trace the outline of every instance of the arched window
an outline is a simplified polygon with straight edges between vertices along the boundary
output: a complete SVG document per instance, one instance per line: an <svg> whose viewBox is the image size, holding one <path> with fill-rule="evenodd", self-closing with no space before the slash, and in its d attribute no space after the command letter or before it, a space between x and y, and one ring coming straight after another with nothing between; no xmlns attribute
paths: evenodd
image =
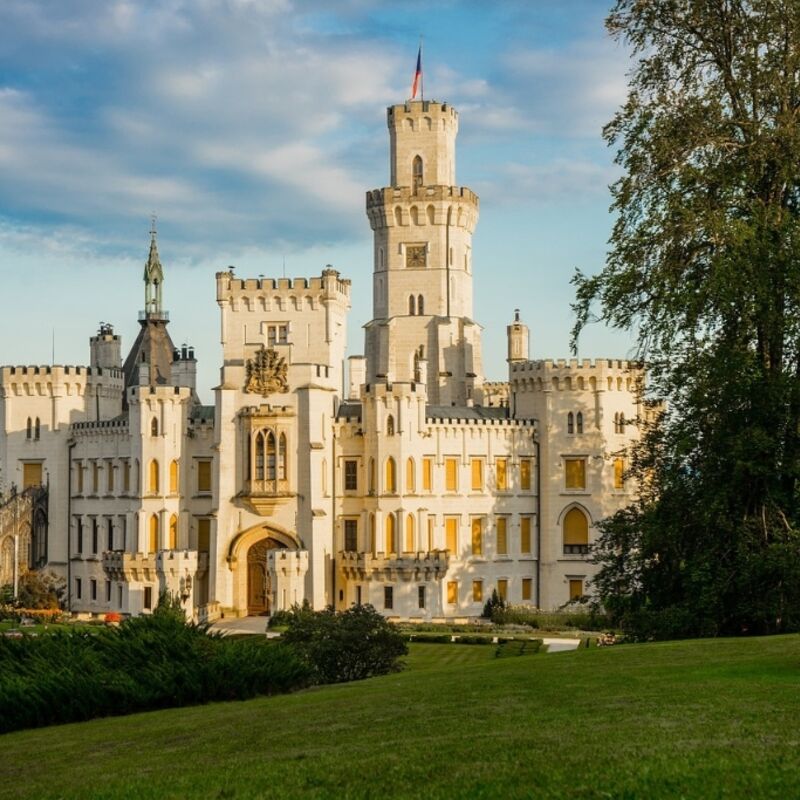
<svg viewBox="0 0 800 800"><path fill-rule="evenodd" d="M423 162L421 157L418 155L413 159L412 170L412 175L413 177L412 184L415 190L423 185Z"/></svg>
<svg viewBox="0 0 800 800"><path fill-rule="evenodd" d="M620 411L619 415L619 420L618 424L619 430L617 431L621 434L623 434L625 430L625 420L623 415Z"/></svg>
<svg viewBox="0 0 800 800"><path fill-rule="evenodd" d="M411 316L415 315L415 299L414 295L410 295L408 302L408 312Z"/></svg>
<svg viewBox="0 0 800 800"><path fill-rule="evenodd" d="M41 439L40 438L40 419L37 417L35 421L35 429L34 438L37 440Z"/></svg>
<svg viewBox="0 0 800 800"><path fill-rule="evenodd" d="M415 466L413 458L408 458L406 465L406 493L415 493Z"/></svg>
<svg viewBox="0 0 800 800"><path fill-rule="evenodd" d="M576 419L576 429L578 434L583 434L583 417L582 412L577 412Z"/></svg>
<svg viewBox="0 0 800 800"><path fill-rule="evenodd" d="M254 449L255 447L254 458L255 481L264 481L264 451L265 445L263 433L259 431L255 438Z"/></svg>
<svg viewBox="0 0 800 800"><path fill-rule="evenodd" d="M151 421L150 430L151 436L158 436L158 421L156 417L153 417Z"/></svg>
<svg viewBox="0 0 800 800"><path fill-rule="evenodd" d="M613 463L614 469L614 488L618 490L624 489L625 467L623 458L619 457L615 458Z"/></svg>
<svg viewBox="0 0 800 800"><path fill-rule="evenodd" d="M149 529L149 540L148 553L155 553L158 551L159 537L159 521L157 513L150 516Z"/></svg>
<svg viewBox="0 0 800 800"><path fill-rule="evenodd" d="M567 434L574 434L574 414L570 411L567 416Z"/></svg>
<svg viewBox="0 0 800 800"><path fill-rule="evenodd" d="M179 465L177 460L172 460L170 464L169 482L170 484L170 493L174 494L178 492L179 476Z"/></svg>
<svg viewBox="0 0 800 800"><path fill-rule="evenodd" d="M413 514L408 514L406 518L405 537L405 552L414 552L415 548L415 520Z"/></svg>
<svg viewBox="0 0 800 800"><path fill-rule="evenodd" d="M149 483L148 487L150 493L158 493L160 484L159 475L159 465L157 460L153 459L150 463L149 468Z"/></svg>
<svg viewBox="0 0 800 800"><path fill-rule="evenodd" d="M271 430L266 432L266 480L270 481L274 481L276 477L276 448L275 437Z"/></svg>
<svg viewBox="0 0 800 800"><path fill-rule="evenodd" d="M393 458L389 457L386 462L385 473L385 491L388 493L396 493L396 465Z"/></svg>
<svg viewBox="0 0 800 800"><path fill-rule="evenodd" d="M376 473L375 466L375 462L374 458L370 458L369 464L368 481L368 490L370 494L374 494L376 489L375 484Z"/></svg>
<svg viewBox="0 0 800 800"><path fill-rule="evenodd" d="M396 540L396 535L395 518L393 513L389 513L386 518L385 531L385 552L390 553L397 553Z"/></svg>
<svg viewBox="0 0 800 800"><path fill-rule="evenodd" d="M563 545L565 554L583 554L588 552L588 521L586 515L578 508L572 508L566 514L563 521Z"/></svg>
<svg viewBox="0 0 800 800"><path fill-rule="evenodd" d="M281 433L279 438L278 459L278 478L285 481L287 472L287 443L285 434Z"/></svg>
<svg viewBox="0 0 800 800"><path fill-rule="evenodd" d="M417 315L424 315L424 299L422 295L419 295L417 299Z"/></svg>
<svg viewBox="0 0 800 800"><path fill-rule="evenodd" d="M169 525L169 549L173 550L177 549L178 519L177 516L173 514L170 518Z"/></svg>
<svg viewBox="0 0 800 800"><path fill-rule="evenodd" d="M376 553L376 548L377 544L376 539L376 518L374 513L370 513L370 551L374 556Z"/></svg>
<svg viewBox="0 0 800 800"><path fill-rule="evenodd" d="M387 419L386 428L388 436L393 436L395 432L394 419L392 415L388 415Z"/></svg>
<svg viewBox="0 0 800 800"><path fill-rule="evenodd" d="M31 439L32 437L32 419L29 417L27 420L27 439Z"/></svg>

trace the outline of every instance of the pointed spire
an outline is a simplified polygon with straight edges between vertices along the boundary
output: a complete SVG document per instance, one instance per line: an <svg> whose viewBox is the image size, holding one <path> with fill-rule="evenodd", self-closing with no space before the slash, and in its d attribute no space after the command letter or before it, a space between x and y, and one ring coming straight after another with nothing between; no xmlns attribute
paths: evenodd
<svg viewBox="0 0 800 800"><path fill-rule="evenodd" d="M157 244L156 216L154 213L151 218L151 227L150 232L151 238L149 254L144 271L145 293L145 315L161 316L162 310L162 296L163 270L158 253Z"/></svg>

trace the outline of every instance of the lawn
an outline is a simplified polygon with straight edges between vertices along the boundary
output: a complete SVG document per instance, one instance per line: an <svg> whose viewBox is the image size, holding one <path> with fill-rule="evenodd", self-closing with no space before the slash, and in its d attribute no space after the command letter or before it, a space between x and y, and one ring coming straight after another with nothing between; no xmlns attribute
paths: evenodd
<svg viewBox="0 0 800 800"><path fill-rule="evenodd" d="M0 736L0 797L205 798L294 797L539 797L596 798L727 797L796 797L800 754L800 636L756 639L695 641L628 646L496 660L493 647L424 644L413 646L408 670L400 674L272 698L155 712Z"/></svg>

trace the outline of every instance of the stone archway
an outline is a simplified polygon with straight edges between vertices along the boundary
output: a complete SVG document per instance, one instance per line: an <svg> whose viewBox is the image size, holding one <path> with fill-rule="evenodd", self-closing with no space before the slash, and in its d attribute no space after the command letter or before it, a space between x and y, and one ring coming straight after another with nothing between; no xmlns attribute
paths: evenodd
<svg viewBox="0 0 800 800"><path fill-rule="evenodd" d="M269 571L267 565L267 552L276 549L299 549L299 544L293 534L263 525L259 525L241 532L234 538L229 547L227 560L233 575L233 606L236 614L242 616L264 615L270 613L270 604L272 589L269 582Z"/></svg>

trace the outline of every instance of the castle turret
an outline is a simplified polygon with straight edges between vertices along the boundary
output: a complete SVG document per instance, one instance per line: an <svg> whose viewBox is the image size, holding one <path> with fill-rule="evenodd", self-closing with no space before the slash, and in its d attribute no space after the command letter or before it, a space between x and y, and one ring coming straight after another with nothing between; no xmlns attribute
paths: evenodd
<svg viewBox="0 0 800 800"><path fill-rule="evenodd" d="M415 358L429 361L428 395L432 403L464 405L481 385L480 328L473 320L472 263L472 236L478 217L478 198L471 190L455 185L455 141L458 128L458 114L449 104L432 101L413 101L388 108L387 119L390 136L390 186L367 193L366 210L374 236L374 282L373 319L366 327L366 353L368 361L367 381L414 382Z"/></svg>
<svg viewBox="0 0 800 800"><path fill-rule="evenodd" d="M145 295L145 308L139 315L140 331L125 361L123 368L126 388L136 385L167 385L172 383L172 362L175 349L167 328L170 316L162 307L162 290L164 275L158 252L155 225L150 230L151 237L150 250L144 271Z"/></svg>
<svg viewBox="0 0 800 800"><path fill-rule="evenodd" d="M507 360L509 364L515 363L528 360L529 350L529 328L521 321L519 309L515 309L515 318L512 324L507 326L507 342L508 340Z"/></svg>
<svg viewBox="0 0 800 800"><path fill-rule="evenodd" d="M98 333L90 338L90 367L121 369L122 364L121 355L121 337L115 334L111 324L100 322Z"/></svg>

